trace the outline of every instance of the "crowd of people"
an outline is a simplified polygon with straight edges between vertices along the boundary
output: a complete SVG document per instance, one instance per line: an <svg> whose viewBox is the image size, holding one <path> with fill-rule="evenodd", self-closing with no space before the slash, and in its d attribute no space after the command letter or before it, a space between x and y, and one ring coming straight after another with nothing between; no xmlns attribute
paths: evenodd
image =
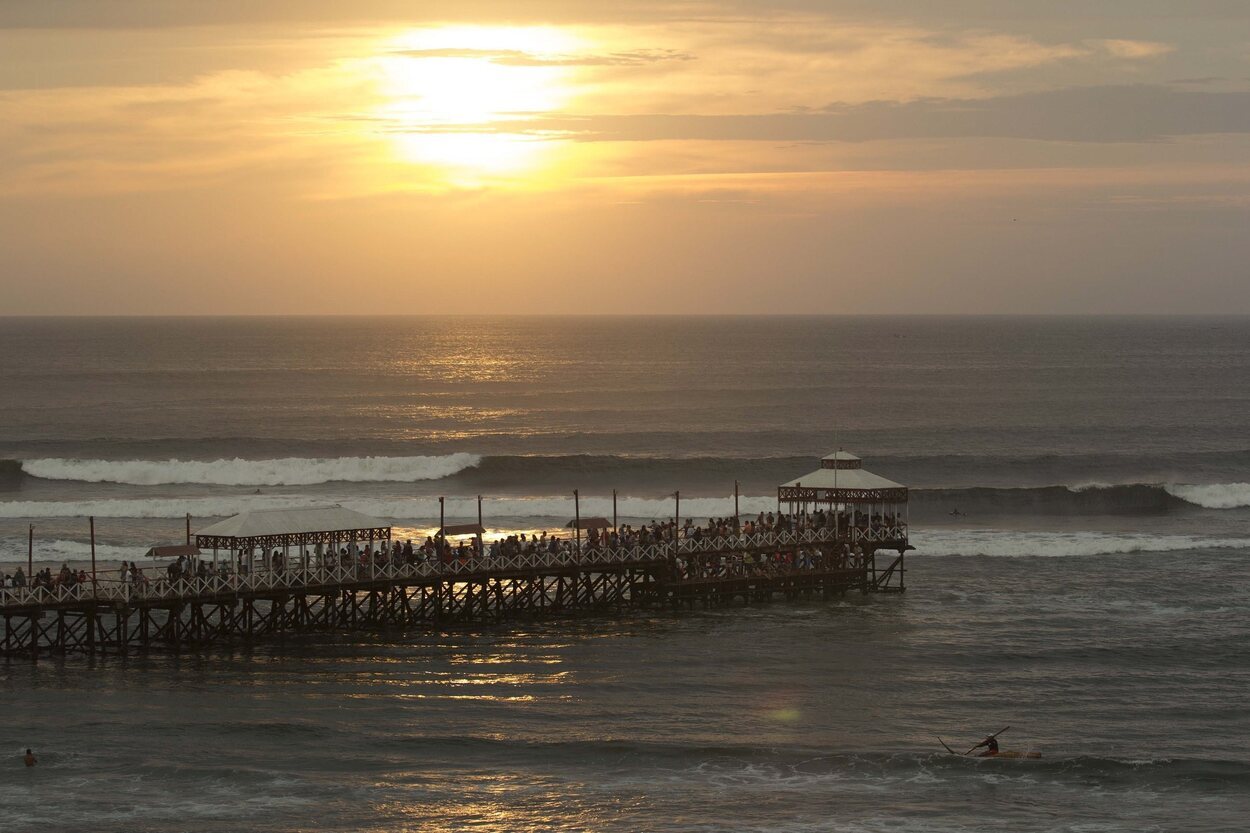
<svg viewBox="0 0 1250 833"><path fill-rule="evenodd" d="M321 544L293 553L277 550L259 555L245 550L214 558L181 556L163 568L162 574L151 580L137 563L124 561L116 577L103 577L99 580L144 592L157 583L163 589L198 580L229 586L233 578L261 571L281 574L291 570L356 570L366 574L372 568L395 566L453 565L539 555L568 557L578 552L637 549L683 541L708 542L762 534L897 525L899 519L893 515L817 511L795 515L767 512L745 520L729 517L709 518L705 524L695 524L693 519L654 521L647 524L586 528L581 534L514 533L488 541L481 535L450 540L433 533L422 542L406 541L350 542L340 546ZM814 547L790 547L771 552L725 552L706 557L684 555L676 558L675 567L682 578L708 578L735 575L758 575L784 570L814 569L827 563L828 553ZM57 574L47 567L29 577L19 567L12 576L0 573L0 589L73 587L91 580L86 573L63 565ZM838 553L846 556L856 550L845 544Z"/></svg>
<svg viewBox="0 0 1250 833"><path fill-rule="evenodd" d="M0 589L14 589L30 587L54 589L61 588L72 588L81 584L87 584L91 579L83 569L75 570L63 563L59 571L54 574L50 567L42 569L36 572L29 578L20 566L10 575L0 571Z"/></svg>
<svg viewBox="0 0 1250 833"><path fill-rule="evenodd" d="M898 526L898 517L892 514L865 514L842 512L838 513L819 509L813 512L794 515L761 511L755 519L709 518L705 525L697 525L689 518L679 527L675 521L655 522L635 529L627 525L614 529L588 531L588 542L591 547L625 548L672 542L675 535L678 540L701 541L711 539L725 539L763 534L858 528L862 529Z"/></svg>
<svg viewBox="0 0 1250 833"><path fill-rule="evenodd" d="M711 579L735 577L754 577L831 568L837 558L860 553L859 549L842 543L835 552L825 551L815 547L801 547L794 550L781 550L773 552L718 553L704 556L677 556L675 566L679 577L684 580L693 579Z"/></svg>

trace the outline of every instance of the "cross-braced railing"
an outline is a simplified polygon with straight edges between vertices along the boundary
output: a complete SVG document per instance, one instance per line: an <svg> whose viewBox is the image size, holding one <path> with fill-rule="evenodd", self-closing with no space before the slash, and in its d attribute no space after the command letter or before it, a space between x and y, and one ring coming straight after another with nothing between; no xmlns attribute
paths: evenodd
<svg viewBox="0 0 1250 833"><path fill-rule="evenodd" d="M668 561L682 570L690 557L723 554L724 574L757 574L781 568L778 562L753 559L747 553L794 552L787 564L805 569L813 557L802 549L819 545L898 542L907 540L906 525L883 527L821 528L719 535L685 534L673 540L616 547L586 544L504 555L475 554L459 558L454 552L448 558L420 557L412 561L387 560L361 564L333 564L211 574L203 577L142 579L135 581L97 579L71 584L0 588L0 608L33 607L80 602L126 604L140 600L174 601L241 593L295 591L340 586L345 588L369 582L452 578L490 573L561 568L612 568L635 563Z"/></svg>

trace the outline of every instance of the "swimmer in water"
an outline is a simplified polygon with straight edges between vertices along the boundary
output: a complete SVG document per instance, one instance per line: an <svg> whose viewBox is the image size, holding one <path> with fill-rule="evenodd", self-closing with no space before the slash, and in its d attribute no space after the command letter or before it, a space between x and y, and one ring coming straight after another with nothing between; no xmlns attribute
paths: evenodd
<svg viewBox="0 0 1250 833"><path fill-rule="evenodd" d="M34 755L32 749L27 748L24 757L24 763L27 768L32 767L36 765L38 761Z"/></svg>

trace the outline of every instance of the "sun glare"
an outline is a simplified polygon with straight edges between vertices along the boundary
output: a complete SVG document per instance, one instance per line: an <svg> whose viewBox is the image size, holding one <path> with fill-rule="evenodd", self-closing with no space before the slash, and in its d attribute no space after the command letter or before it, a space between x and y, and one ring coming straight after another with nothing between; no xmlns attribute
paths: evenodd
<svg viewBox="0 0 1250 833"><path fill-rule="evenodd" d="M536 176L544 155L556 143L552 138L517 128L528 117L562 108L572 96L572 67L567 57L581 46L577 39L562 30L538 27L457 27L413 30L385 41L375 63L382 102L377 113L397 159L405 162L442 168L451 183L480 185L490 176Z"/></svg>

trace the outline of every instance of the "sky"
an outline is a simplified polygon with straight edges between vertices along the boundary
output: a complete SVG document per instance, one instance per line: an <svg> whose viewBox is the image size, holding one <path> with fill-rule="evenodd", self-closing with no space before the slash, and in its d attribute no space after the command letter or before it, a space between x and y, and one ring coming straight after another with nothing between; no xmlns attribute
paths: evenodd
<svg viewBox="0 0 1250 833"><path fill-rule="evenodd" d="M1240 0L745 0L678 2L229 0L0 0L0 314L176 314L577 313L581 314L1250 313L1250 4Z"/></svg>

